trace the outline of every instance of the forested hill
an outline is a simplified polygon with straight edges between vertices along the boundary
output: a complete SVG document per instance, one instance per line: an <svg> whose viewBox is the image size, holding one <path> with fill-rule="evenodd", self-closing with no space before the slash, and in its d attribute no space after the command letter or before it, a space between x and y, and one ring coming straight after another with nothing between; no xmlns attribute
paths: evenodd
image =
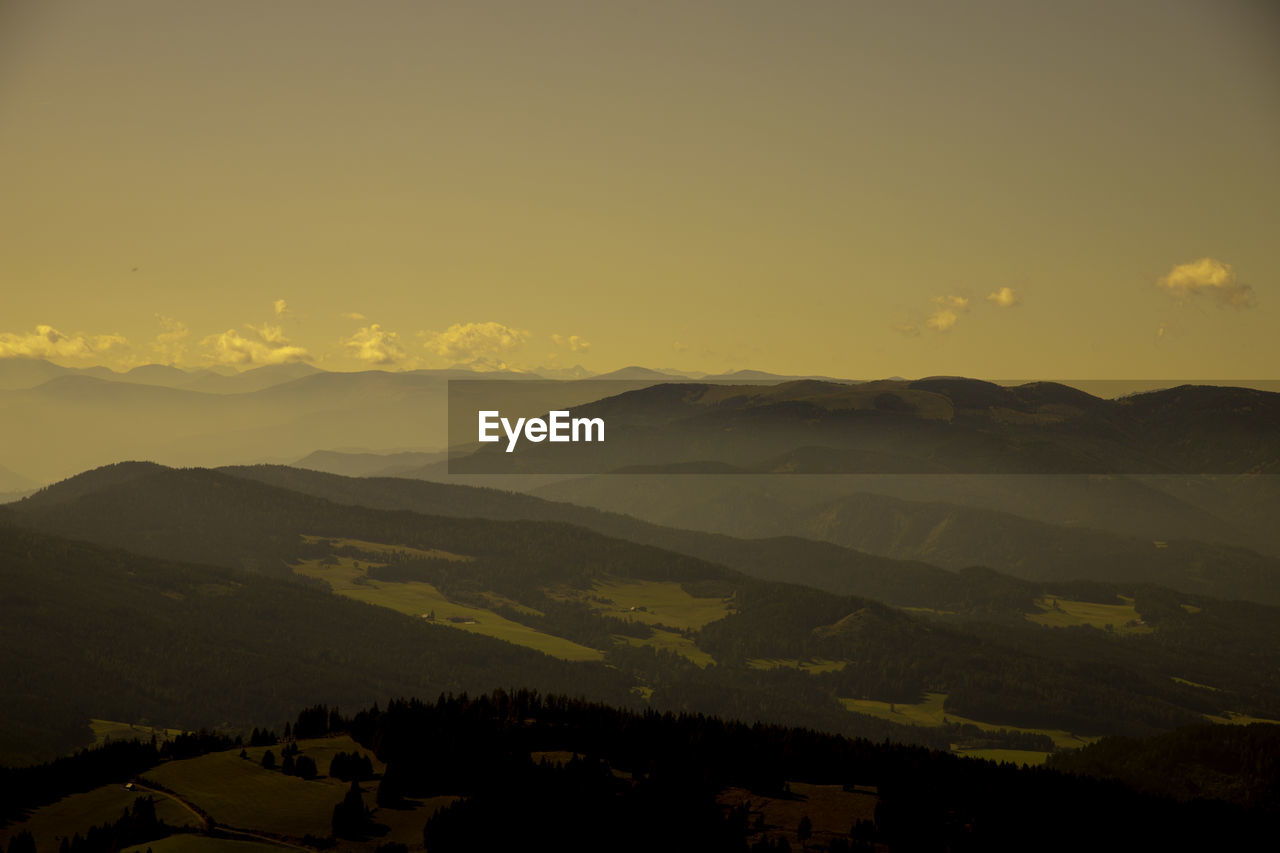
<svg viewBox="0 0 1280 853"><path fill-rule="evenodd" d="M743 538L655 524L621 513L494 489L388 477L358 478L281 466L258 465L225 468L221 471L341 503L438 515L567 522L615 537L705 559L759 578L800 583L843 594L860 595L896 605L955 610L984 596L954 570L979 565L1038 582L1094 580L1135 584L1158 584L1194 594L1280 604L1280 560L1241 548L1190 541L1153 541L1089 528L1054 525L1005 513L938 502L908 501L864 492L789 508L760 496L753 513L751 492L732 501L733 511L755 523L761 538ZM660 489L665 503L687 507L692 519L723 499L694 478L679 478L665 484L649 480L645 488ZM781 531L797 535L769 535Z"/></svg>
<svg viewBox="0 0 1280 853"><path fill-rule="evenodd" d="M946 693L946 712L1000 726L1043 727L1093 734L1150 732L1233 711L1271 717L1280 711L1280 693L1273 675L1280 648L1267 607L1245 615L1234 634L1220 635L1232 614L1207 598L1192 602L1159 590L1123 605L1113 589L1060 589L1052 604L1036 602L1043 591L991 573L967 572L959 580L1006 614L1003 622L981 624L903 613L864 598L754 579L714 563L557 522L488 520L346 506L216 471L139 468L131 479L118 470L92 471L70 482L66 501L58 485L14 507L11 514L22 524L175 559L200 560L291 577L292 566L317 585L387 606L430 599L435 605L402 605L401 613L428 614L429 607L462 606L485 627L502 626L514 643L531 637L606 663L656 707L696 709L750 719L786 720L842 732L867 732L873 721L847 711L857 700L914 703ZM1052 628L1065 593L1084 597L1070 608L1109 597L1135 628L1114 633L1096 627ZM900 739L947 738L946 729L899 729ZM646 613L636 595L679 605L679 609ZM88 486L99 473L107 483L97 492Z"/></svg>
<svg viewBox="0 0 1280 853"><path fill-rule="evenodd" d="M571 664L510 644L438 626L302 585L232 570L174 562L57 538L8 525L7 513L0 517L0 680L7 686L0 716L0 763L44 757L88 742L88 719L155 720L186 728L275 722L301 705L321 700L350 707L399 695L488 690L502 686L530 684L621 702L631 701L630 684L620 673L599 665Z"/></svg>

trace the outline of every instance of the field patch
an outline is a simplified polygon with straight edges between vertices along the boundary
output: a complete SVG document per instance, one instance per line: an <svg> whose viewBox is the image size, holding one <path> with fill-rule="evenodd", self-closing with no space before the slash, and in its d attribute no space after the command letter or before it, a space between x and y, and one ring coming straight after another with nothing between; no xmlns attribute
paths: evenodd
<svg viewBox="0 0 1280 853"><path fill-rule="evenodd" d="M874 787L859 786L847 791L840 785L820 785L791 781L789 797L771 797L758 794L743 788L727 788L716 797L721 806L732 807L747 803L750 813L747 826L755 826L758 818L762 823L761 834L748 836L753 842L763 836L775 839L785 836L793 850L808 849L824 849L836 837L846 837L852 825L858 820L873 821L879 794ZM812 834L807 847L797 837L796 830L802 818L807 816L811 822Z"/></svg>
<svg viewBox="0 0 1280 853"><path fill-rule="evenodd" d="M702 668L714 663L714 659L710 654L699 648L693 640L677 632L655 628L651 636L647 638L641 638L618 635L614 638L634 646L648 646L661 650L670 651L681 655Z"/></svg>
<svg viewBox="0 0 1280 853"><path fill-rule="evenodd" d="M69 838L78 832L82 835L92 826L114 823L119 820L123 811L131 807L139 796L148 796L147 792L126 790L123 784L111 784L82 793L70 795L54 803L35 810L26 820L0 828L0 839L6 847L9 839L25 830L33 833L38 851L58 851L62 838ZM189 811L167 798L155 795L157 817L174 827L193 826L198 822Z"/></svg>
<svg viewBox="0 0 1280 853"><path fill-rule="evenodd" d="M1086 625L1122 635L1131 635L1151 633L1153 629L1143 621L1134 608L1132 599L1120 599L1114 604L1079 601L1053 596L1045 596L1034 601L1039 611L1027 614L1027 620L1049 627L1065 627Z"/></svg>
<svg viewBox="0 0 1280 853"><path fill-rule="evenodd" d="M1221 715L1204 715L1207 720L1216 723L1230 725L1249 725L1254 723L1258 723L1280 725L1280 720L1256 717L1246 714L1228 711Z"/></svg>
<svg viewBox="0 0 1280 853"><path fill-rule="evenodd" d="M696 597L690 594L678 582L611 579L596 582L589 593L573 590L559 590L556 594L560 597L583 602L603 613L625 620L682 629L698 629L731 613L730 603L721 597Z"/></svg>
<svg viewBox="0 0 1280 853"><path fill-rule="evenodd" d="M90 719L90 726L95 738L94 746L100 746L108 741L124 741L137 740L148 743L154 735L158 743L175 738L183 733L183 729L161 728L152 726L97 719Z"/></svg>
<svg viewBox="0 0 1280 853"><path fill-rule="evenodd" d="M1013 764L1034 766L1043 764L1050 753L1041 751L993 748L977 749L956 748L951 751L960 756Z"/></svg>
<svg viewBox="0 0 1280 853"><path fill-rule="evenodd" d="M914 704L885 702L873 700L843 698L839 700L847 710L902 724L930 727L939 727L947 723L971 724L983 731L997 731L1001 729L1046 735L1051 738L1056 748L1077 748L1096 741L1096 737L1078 736L1064 730L1035 728L993 724L944 712L946 693L926 693L923 701ZM972 750L969 754L981 752L1023 752L1020 750Z"/></svg>
<svg viewBox="0 0 1280 853"><path fill-rule="evenodd" d="M299 562L292 567L297 574L322 580L337 594L394 610L407 615L425 619L433 615L433 624L465 630L524 646L568 661L597 661L603 658L602 652L507 619L489 610L456 603L450 600L432 584L418 581L404 582L377 581L367 577L364 564L357 566L358 561L348 557L336 557L327 561L309 560Z"/></svg>
<svg viewBox="0 0 1280 853"><path fill-rule="evenodd" d="M457 554L437 549L423 549L402 545L394 545L347 538L333 538L309 535L302 535L303 540L310 544L326 544L333 549L347 549L361 552L368 555L402 555L422 559L442 559L452 561L471 561L475 559L470 556Z"/></svg>
<svg viewBox="0 0 1280 853"><path fill-rule="evenodd" d="M842 660L835 660L817 659L801 661L796 659L768 658L747 659L747 664L750 668L760 670L768 670L784 668L797 669L812 674L817 674L842 670L849 662Z"/></svg>
<svg viewBox="0 0 1280 853"><path fill-rule="evenodd" d="M148 849L155 853L263 853L268 850L277 853L287 848L263 842L246 841L187 834L182 834L124 849L126 853L145 853Z"/></svg>

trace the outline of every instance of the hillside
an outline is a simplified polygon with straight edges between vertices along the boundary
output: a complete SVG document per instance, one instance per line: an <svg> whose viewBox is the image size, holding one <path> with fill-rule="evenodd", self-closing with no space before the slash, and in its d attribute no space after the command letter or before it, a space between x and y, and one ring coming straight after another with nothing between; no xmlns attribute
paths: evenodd
<svg viewBox="0 0 1280 853"><path fill-rule="evenodd" d="M371 851L393 844L436 851L489 850L536 846L576 852L603 849L628 851L857 850L1022 850L1031 837L1037 850L1213 847L1227 825L1232 833L1262 833L1269 824L1268 803L1214 789L1187 803L1089 776L957 758L937 751L688 714L645 714L558 696L516 691L424 702L406 699L346 716L325 707L309 708L288 723L297 737L278 744L270 732L261 743L222 749L211 740L185 755L165 756L139 744L112 764L97 760L97 775L115 782L36 809L21 822L0 829L0 839L26 837L45 850L76 832L84 840L112 825L141 849L247 850L246 841L299 848ZM1221 743L1259 747L1241 777L1261 792L1277 756L1276 738L1216 726L1206 732ZM70 763L0 776L9 798L30 796L31 781L53 790L97 757L86 753ZM1051 833L1044 826L1065 810L1074 816ZM1161 749L1168 736L1134 744L1139 749ZM132 779L136 790L125 793L119 783ZM124 804L126 819L108 804Z"/></svg>
<svg viewBox="0 0 1280 853"><path fill-rule="evenodd" d="M842 732L894 731L896 739L1014 744L1021 736L896 726L847 704L854 700L913 703L927 693L947 694L947 712L994 728L1057 729L1087 734L1148 732L1234 712L1274 717L1280 695L1271 673L1280 650L1270 609L1245 612L1205 598L1186 599L1166 590L1135 590L1126 604L1115 587L1046 589L996 576L968 573L957 577L985 621L933 612L916 617L863 598L753 579L711 562L552 521L498 521L346 506L219 472L120 466L75 477L13 507L12 518L51 532L129 547L167 559L195 559L292 578L302 576L342 596L429 621L451 631L485 634L572 660L602 660L639 696L659 708L692 708L746 718L776 719ZM1235 619L1239 644L1223 640L1220 625Z"/></svg>

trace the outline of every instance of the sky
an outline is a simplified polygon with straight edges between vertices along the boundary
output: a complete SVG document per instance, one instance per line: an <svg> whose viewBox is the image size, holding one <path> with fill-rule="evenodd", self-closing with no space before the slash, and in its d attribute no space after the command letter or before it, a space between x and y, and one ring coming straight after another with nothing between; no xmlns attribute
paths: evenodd
<svg viewBox="0 0 1280 853"><path fill-rule="evenodd" d="M0 358L48 357L64 365L254 365L302 360L333 370L454 366L609 370L631 364L712 372L745 368L857 378L959 374L988 378L1275 378L1280 262L1280 6L1259 0L1135 0L920 2L672 2L221 0L0 0Z"/></svg>

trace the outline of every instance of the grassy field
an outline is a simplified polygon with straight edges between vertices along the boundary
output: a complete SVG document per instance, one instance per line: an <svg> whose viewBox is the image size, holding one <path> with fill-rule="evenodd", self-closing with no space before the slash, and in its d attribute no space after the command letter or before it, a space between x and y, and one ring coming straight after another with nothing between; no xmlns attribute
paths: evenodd
<svg viewBox="0 0 1280 853"><path fill-rule="evenodd" d="M1280 720L1256 717L1246 714L1234 712L1227 712L1223 715L1204 715L1207 720L1215 723L1233 725L1248 725L1254 723L1260 723L1280 725Z"/></svg>
<svg viewBox="0 0 1280 853"><path fill-rule="evenodd" d="M217 838L186 834L174 836L125 849L125 853L145 853L148 849L155 853L262 853L266 851L278 853L286 848L279 846L265 843Z"/></svg>
<svg viewBox="0 0 1280 853"><path fill-rule="evenodd" d="M615 579L596 582L591 593L585 594L575 591L559 591L563 597L579 600L605 613L625 619L652 625L659 624L682 629L698 629L729 614L730 606L720 597L695 597L686 592L679 583L666 581L640 581Z"/></svg>
<svg viewBox="0 0 1280 853"><path fill-rule="evenodd" d="M240 758L238 749L162 764L142 775L145 780L158 784L205 811L224 827L297 838L310 834L321 838L330 834L333 807L345 797L349 784L326 776L306 780L261 768L261 759L268 747L249 747L247 760ZM66 798L36 811L26 822L0 830L0 842L25 829L33 831L39 850L57 850L62 838L96 825L115 822L136 797L146 794L112 785ZM396 841L420 849L422 828L431 813L457 799L445 796L414 803L412 808L374 810L373 821L387 827L387 832L365 843L344 843L342 850L372 851L380 844ZM151 847L154 853L250 853L262 849L283 849L272 845L182 835L139 847ZM302 754L311 757L324 775L335 753L356 751L369 754L378 775L386 768L357 743L345 736L298 741ZM196 826L199 822L191 812L171 797L155 794L158 816L171 826ZM363 783L366 806L374 809L377 781ZM270 747L279 760L281 746Z"/></svg>
<svg viewBox="0 0 1280 853"><path fill-rule="evenodd" d="M1040 751L992 748L993 749L974 749L958 748L953 750L955 754L965 757L976 758L1003 763L1024 764L1032 766L1043 764L1049 753Z"/></svg>
<svg viewBox="0 0 1280 853"><path fill-rule="evenodd" d="M167 739L171 739L183 733L182 729L160 728L107 720L91 719L90 725L95 738L94 746L99 746L109 740L120 741L134 740L149 741L153 735L161 742Z"/></svg>
<svg viewBox="0 0 1280 853"><path fill-rule="evenodd" d="M435 624L470 631L531 648L561 659L572 661L597 661L603 658L602 652L503 618L489 610L472 607L452 602L432 584L421 582L384 582L367 579L363 566L357 569L353 558L341 557L334 563L325 563L318 560L304 561L293 566L295 573L325 581L335 593L416 617L435 612ZM450 622L452 618L476 620L469 623Z"/></svg>
<svg viewBox="0 0 1280 853"><path fill-rule="evenodd" d="M744 802L748 803L751 813L749 825L754 823L757 815L763 816L764 834L772 838L786 837L794 850L802 849L795 832L802 817L808 816L812 825L812 837L808 843L810 848L824 849L833 838L846 835L855 820L873 820L878 796L874 788L860 788L847 792L840 785L816 785L792 781L790 785L791 797L766 797L741 788L728 788L716 798L722 806L735 806Z"/></svg>
<svg viewBox="0 0 1280 853"><path fill-rule="evenodd" d="M972 719L945 712L944 705L947 695L942 693L928 693L923 701L915 704L893 703L870 700L841 698L841 702L848 710L903 724L931 727L940 726L947 722L974 725L985 732L1005 729L1044 734L1052 739L1056 748L1077 748L1093 742L1098 738L1077 736L1064 730L1003 726ZM1004 753L1023 752L1018 750L974 750L970 754L982 752ZM1046 753L1036 752L1042 762Z"/></svg>
<svg viewBox="0 0 1280 853"><path fill-rule="evenodd" d="M247 748L249 759L240 759L238 749L215 753L196 758L163 764L147 772L143 777L176 792L223 824L238 828L250 828L299 837L310 833L322 837L329 834L333 807L342 800L347 788L341 781L323 776L311 781L262 769L261 758L267 747ZM321 774L326 773L332 756L339 751L363 750L347 737L298 742L304 753L314 759ZM278 746L270 747L279 761L281 753Z"/></svg>
<svg viewBox="0 0 1280 853"><path fill-rule="evenodd" d="M1027 615L1027 619L1038 624L1053 627L1062 627L1086 625L1105 630L1110 630L1117 634L1124 635L1151 633L1153 629L1143 622L1133 606L1132 598L1115 604L1104 604L1066 599L1053 596L1047 596L1034 601L1041 610Z"/></svg>
<svg viewBox="0 0 1280 853"><path fill-rule="evenodd" d="M442 559L452 561L472 561L474 557L457 554L437 549L422 549L401 545L393 545L353 539L331 539L319 536L303 535L302 539L309 544L326 543L331 547L337 549L350 549L374 556L399 553L418 558L429 559Z"/></svg>
<svg viewBox="0 0 1280 853"><path fill-rule="evenodd" d="M144 792L125 790L124 785L114 784L70 796L35 811L27 820L0 829L0 846L7 848L8 839L27 829L34 835L38 851L57 851L62 839L78 833L84 834L90 827L117 821L139 796L147 796ZM156 810L158 817L172 826L194 825L197 821L189 811L169 799L157 797Z"/></svg>
<svg viewBox="0 0 1280 853"><path fill-rule="evenodd" d="M801 670L811 674L817 674L841 670L847 665L847 661L818 659L802 661L795 659L765 658L747 660L748 666L754 669L763 670L777 669L785 667Z"/></svg>
<svg viewBox="0 0 1280 853"><path fill-rule="evenodd" d="M697 665L704 668L715 662L711 655L698 647L693 640L679 633L662 629L653 629L653 635L648 638L638 638L618 635L616 639L638 646L651 646L660 650L672 651L685 657Z"/></svg>

